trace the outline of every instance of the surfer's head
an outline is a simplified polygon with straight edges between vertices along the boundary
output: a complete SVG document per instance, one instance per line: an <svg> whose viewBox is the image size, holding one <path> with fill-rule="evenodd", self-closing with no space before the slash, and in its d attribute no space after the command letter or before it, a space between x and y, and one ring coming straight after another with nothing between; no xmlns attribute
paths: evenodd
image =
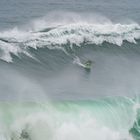
<svg viewBox="0 0 140 140"><path fill-rule="evenodd" d="M84 63L90 65L92 64L92 61L90 60L88 60Z"/></svg>

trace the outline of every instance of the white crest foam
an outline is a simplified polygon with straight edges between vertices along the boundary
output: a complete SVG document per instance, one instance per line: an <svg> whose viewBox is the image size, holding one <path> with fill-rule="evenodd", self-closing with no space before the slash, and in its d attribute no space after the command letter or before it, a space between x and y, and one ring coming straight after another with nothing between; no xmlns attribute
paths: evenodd
<svg viewBox="0 0 140 140"><path fill-rule="evenodd" d="M8 62L12 62L12 60L11 53L17 56L18 56L19 53L23 53L31 57L31 54L26 50L30 47L35 49L40 48L46 47L50 49L60 49L65 50L65 45L69 44L71 48L72 47L74 43L75 45L80 47L82 43L89 44L93 44L100 45L104 42L106 42L114 44L120 46L123 44L123 41L127 41L131 43L136 43L136 39L140 39L140 25L135 23L127 24L122 24L118 23L116 24L109 22L100 23L94 22L96 23L89 22L89 23L79 20L80 22L69 23L68 21L63 25L64 21L60 26L54 27L50 27L52 28L45 27L45 20L44 22L41 31L25 30L17 30L19 29L15 28L12 30L7 31L3 32L0 33L0 59L1 59ZM35 30L38 29L37 26Z"/></svg>

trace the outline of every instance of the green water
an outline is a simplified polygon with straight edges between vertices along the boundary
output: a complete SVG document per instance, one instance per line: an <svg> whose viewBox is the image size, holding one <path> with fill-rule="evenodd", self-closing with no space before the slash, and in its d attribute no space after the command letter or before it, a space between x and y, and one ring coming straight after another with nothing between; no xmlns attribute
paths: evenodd
<svg viewBox="0 0 140 140"><path fill-rule="evenodd" d="M18 103L0 103L0 108L1 112L0 117L0 121L3 127L1 127L2 136L7 140L9 139L16 140L26 139L35 140L52 140L56 139L63 140L69 139L67 140L76 139L85 140L86 138L89 140L96 139L96 140L100 139L105 140L109 139L114 140L125 140L138 139L139 133L139 128L136 132L136 124L139 117L139 107L137 102L128 98L120 97L113 98L107 97L109 98L90 101L65 101L41 103L30 102Z"/></svg>

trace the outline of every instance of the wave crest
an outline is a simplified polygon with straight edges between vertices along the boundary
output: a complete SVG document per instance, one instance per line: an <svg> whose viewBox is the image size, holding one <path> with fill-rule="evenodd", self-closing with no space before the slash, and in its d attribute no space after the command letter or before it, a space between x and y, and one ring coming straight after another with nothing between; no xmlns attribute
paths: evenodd
<svg viewBox="0 0 140 140"><path fill-rule="evenodd" d="M73 47L73 45L79 46L80 48L81 44L93 44L100 45L104 42L112 43L113 44L120 46L123 44L123 41L127 41L131 43L136 43L136 39L140 39L140 28L139 24L115 24L111 23L99 24L76 23L78 24L70 24L49 28L44 28L43 30L39 31L21 31L17 29L9 30L11 31L1 32L0 35L0 59L1 59L8 62L12 62L12 60L11 53L17 56L18 56L19 53L23 53L29 56L31 56L27 50L29 49L27 48L34 48L34 49L46 47L50 49L60 49L65 50L65 46L68 45L69 47Z"/></svg>

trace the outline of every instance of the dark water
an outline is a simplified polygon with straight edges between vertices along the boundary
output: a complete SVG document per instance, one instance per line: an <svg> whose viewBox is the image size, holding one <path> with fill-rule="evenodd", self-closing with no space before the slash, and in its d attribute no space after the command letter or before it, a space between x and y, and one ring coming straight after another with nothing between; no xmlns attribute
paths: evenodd
<svg viewBox="0 0 140 140"><path fill-rule="evenodd" d="M140 85L139 87L140 79L140 15L140 4L139 0L120 0L116 1L110 0L103 0L73 1L63 0L59 1L33 0L26 1L18 0L2 0L0 3L0 140L78 140L140 140L140 133L139 129L140 125L139 99ZM90 69L87 69L85 64L88 59L92 62Z"/></svg>

